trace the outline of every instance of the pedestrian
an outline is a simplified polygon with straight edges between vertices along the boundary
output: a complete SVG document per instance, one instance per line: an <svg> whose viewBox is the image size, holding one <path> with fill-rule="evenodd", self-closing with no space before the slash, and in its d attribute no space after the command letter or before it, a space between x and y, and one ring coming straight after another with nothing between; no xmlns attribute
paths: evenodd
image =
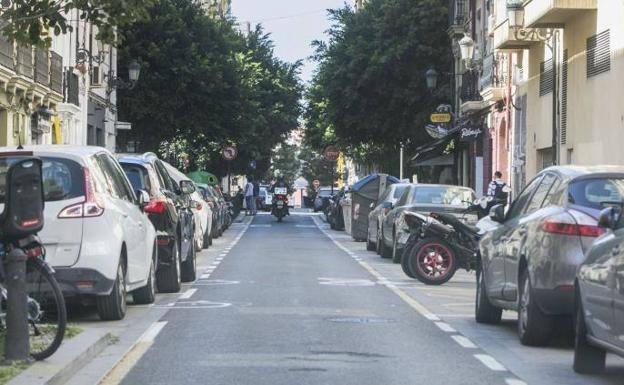
<svg viewBox="0 0 624 385"><path fill-rule="evenodd" d="M508 199L508 188L506 183L502 179L502 174L500 171L496 171L494 175L494 179L489 183L488 187L487 196L491 196L495 199L496 203L506 204Z"/></svg>
<svg viewBox="0 0 624 385"><path fill-rule="evenodd" d="M260 187L258 182L257 181L253 181L253 210L252 215L256 215L257 213L258 202L260 194Z"/></svg>
<svg viewBox="0 0 624 385"><path fill-rule="evenodd" d="M246 215L252 215L253 214L253 210L255 206L254 197L254 192L253 177L249 176L248 181L245 187L245 206L246 212L245 210Z"/></svg>

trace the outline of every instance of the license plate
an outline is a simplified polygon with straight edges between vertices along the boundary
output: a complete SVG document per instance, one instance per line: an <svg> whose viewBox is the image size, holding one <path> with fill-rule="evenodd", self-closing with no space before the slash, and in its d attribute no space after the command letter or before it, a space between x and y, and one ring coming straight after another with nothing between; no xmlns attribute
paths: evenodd
<svg viewBox="0 0 624 385"><path fill-rule="evenodd" d="M287 188L285 187L275 187L274 190L274 194L279 195L286 195L287 193Z"/></svg>
<svg viewBox="0 0 624 385"><path fill-rule="evenodd" d="M282 206L284 205L282 201L278 201L277 203L277 207L280 208L284 207Z"/></svg>

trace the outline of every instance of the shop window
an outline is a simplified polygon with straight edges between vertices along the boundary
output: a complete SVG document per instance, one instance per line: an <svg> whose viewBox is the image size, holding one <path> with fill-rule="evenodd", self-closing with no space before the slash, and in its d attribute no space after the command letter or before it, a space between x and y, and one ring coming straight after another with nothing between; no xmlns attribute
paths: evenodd
<svg viewBox="0 0 624 385"><path fill-rule="evenodd" d="M602 73L610 71L610 30L607 30L596 35L592 36L587 39L587 79Z"/></svg>

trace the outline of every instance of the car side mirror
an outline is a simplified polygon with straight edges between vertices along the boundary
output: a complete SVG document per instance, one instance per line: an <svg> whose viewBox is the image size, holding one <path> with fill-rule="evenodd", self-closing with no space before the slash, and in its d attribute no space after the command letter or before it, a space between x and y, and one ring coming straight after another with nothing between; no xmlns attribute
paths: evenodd
<svg viewBox="0 0 624 385"><path fill-rule="evenodd" d="M373 210L375 209L375 204L373 201L369 206L370 209Z"/></svg>
<svg viewBox="0 0 624 385"><path fill-rule="evenodd" d="M140 189L142 190L137 190L136 193L138 201L138 205L140 208L144 208L150 201L150 197L147 191Z"/></svg>
<svg viewBox="0 0 624 385"><path fill-rule="evenodd" d="M621 217L622 210L615 207L607 207L600 212L598 219L598 226L604 228L610 229L614 229L617 225Z"/></svg>
<svg viewBox="0 0 624 385"><path fill-rule="evenodd" d="M500 204L493 206L490 211L489 215L492 220L499 223L503 223L505 219L505 214L504 210L505 206L501 204Z"/></svg>
<svg viewBox="0 0 624 385"><path fill-rule="evenodd" d="M196 190L195 186L193 182L189 180L184 180L180 181L180 188L183 194L191 194L196 191Z"/></svg>

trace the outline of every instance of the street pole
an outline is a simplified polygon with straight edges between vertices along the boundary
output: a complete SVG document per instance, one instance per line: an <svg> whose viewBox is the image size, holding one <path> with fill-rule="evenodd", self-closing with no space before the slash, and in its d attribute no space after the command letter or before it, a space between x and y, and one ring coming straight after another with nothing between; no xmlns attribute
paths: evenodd
<svg viewBox="0 0 624 385"><path fill-rule="evenodd" d="M14 362L27 361L29 358L29 328L27 312L26 270L26 262L27 258L24 252L20 249L16 248L7 255L6 262L6 280L7 298L6 321L5 354L5 360L8 362Z"/></svg>
<svg viewBox="0 0 624 385"><path fill-rule="evenodd" d="M404 145L402 141L400 144L400 171L399 169L400 178L399 178L402 182L404 173L403 167L404 163Z"/></svg>
<svg viewBox="0 0 624 385"><path fill-rule="evenodd" d="M228 185L228 193L231 197L231 178L230 165L231 161L227 161L227 165Z"/></svg>
<svg viewBox="0 0 624 385"><path fill-rule="evenodd" d="M552 161L553 165L559 165L559 105L558 95L559 89L557 64L558 66L558 46L559 32L556 28L553 34L552 51L553 85L552 110L552 148L553 152L552 157Z"/></svg>

